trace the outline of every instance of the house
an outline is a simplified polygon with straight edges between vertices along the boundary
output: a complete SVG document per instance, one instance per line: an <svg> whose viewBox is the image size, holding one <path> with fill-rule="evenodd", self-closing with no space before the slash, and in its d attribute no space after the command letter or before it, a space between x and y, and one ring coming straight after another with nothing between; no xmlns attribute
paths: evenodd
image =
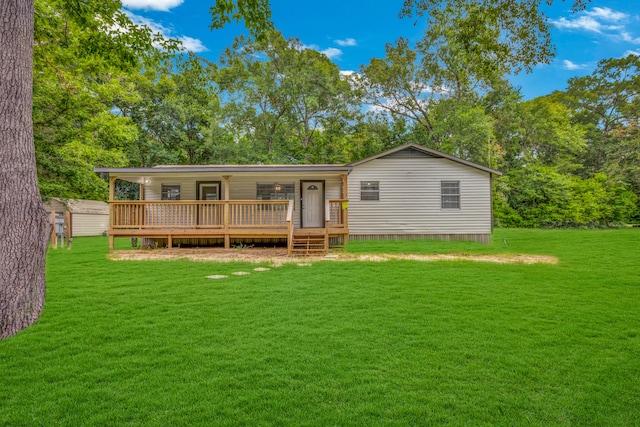
<svg viewBox="0 0 640 427"><path fill-rule="evenodd" d="M394 239L423 238L490 241L492 228L491 179L501 172L416 144L406 144L354 163L343 165L217 165L159 166L148 168L96 168L96 172L109 174L111 219L109 231L111 249L114 237L141 237L169 247L179 244L204 244L216 240L229 249L232 242L253 239L279 239L287 242L289 253L302 254L327 251L331 242L347 243L349 239ZM114 201L115 183L118 179L139 183L141 196L139 201Z"/></svg>
<svg viewBox="0 0 640 427"><path fill-rule="evenodd" d="M87 236L97 236L102 235L109 230L109 205L102 201L59 198L52 198L43 202L45 209L48 213L55 212L58 217L62 217L62 221L66 223L67 211L70 215L68 217L70 223L65 225L70 231L69 235L72 237Z"/></svg>

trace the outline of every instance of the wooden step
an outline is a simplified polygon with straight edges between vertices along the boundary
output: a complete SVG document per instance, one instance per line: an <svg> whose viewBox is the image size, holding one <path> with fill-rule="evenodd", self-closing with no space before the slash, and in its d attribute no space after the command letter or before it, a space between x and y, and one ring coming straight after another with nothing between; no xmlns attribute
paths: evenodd
<svg viewBox="0 0 640 427"><path fill-rule="evenodd" d="M292 242L292 255L305 256L318 255L322 255L326 253L326 236L323 234L308 234L306 235L294 234Z"/></svg>

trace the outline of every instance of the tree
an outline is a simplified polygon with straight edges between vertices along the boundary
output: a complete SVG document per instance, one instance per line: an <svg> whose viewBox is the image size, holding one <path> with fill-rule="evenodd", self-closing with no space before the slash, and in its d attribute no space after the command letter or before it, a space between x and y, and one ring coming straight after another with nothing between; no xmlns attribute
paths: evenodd
<svg viewBox="0 0 640 427"><path fill-rule="evenodd" d="M9 337L33 323L39 318L44 303L45 287L45 261L48 237L51 228L39 194L33 133L32 98L34 30L34 0L3 0L0 4L0 91L0 211L0 308L0 340ZM140 54L135 48L131 49L141 32L120 31L117 24L125 22L123 13L107 14L109 10L119 10L120 1L86 1L79 2L65 2L66 7L71 8L78 20L101 30L104 35L91 40L84 48L98 51L114 44L127 54L121 57L136 61ZM235 20L245 17L247 23L258 31L268 16L268 2L264 0L238 0L239 12L232 16ZM233 11L226 7L223 16L228 17ZM234 4L233 0L220 2L227 6Z"/></svg>
<svg viewBox="0 0 640 427"><path fill-rule="evenodd" d="M134 25L121 9L119 2L92 0L77 2L66 0L35 0L34 61L33 106L34 137L40 193L44 199L52 197L107 199L108 185L92 170L97 166L117 167L126 166L125 149L136 139L137 129L129 118L116 112L115 107L124 103L131 103L139 98L133 82L142 68L150 67L177 50L177 42L152 33L151 29Z"/></svg>
<svg viewBox="0 0 640 427"><path fill-rule="evenodd" d="M444 40L466 58L465 62L473 68L473 73L480 76L493 73L497 67L502 68L508 72L530 71L536 64L547 63L555 53L555 49L551 42L549 19L540 9L542 0L455 0L444 2L437 0L405 0L401 15L405 17L427 17L428 25L424 42L428 41L432 43ZM583 10L589 0L574 0L573 11ZM546 0L546 4L551 4L554 0Z"/></svg>
<svg viewBox="0 0 640 427"><path fill-rule="evenodd" d="M563 99L575 112L575 120L589 128L589 153L585 163L590 173L597 173L607 168L608 160L608 154L612 151L618 151L615 146L618 138L611 138L612 131L616 130L620 135L620 130L638 119L638 113L640 106L640 56L631 54L624 58L607 59L599 62L597 68L591 75L570 79L567 92Z"/></svg>
<svg viewBox="0 0 640 427"><path fill-rule="evenodd" d="M216 126L220 111L217 93L213 83L214 65L192 53L178 55L154 66L145 67L145 71L134 77L135 86L139 97L131 102L123 102L117 104L123 115L131 119L138 126L138 136L135 142L129 145L127 151L131 166L137 167L152 166L160 163L191 164L211 163L216 141L209 129Z"/></svg>
<svg viewBox="0 0 640 427"><path fill-rule="evenodd" d="M306 48L296 39L285 40L280 33L273 31L261 41L243 37L238 38L232 47L226 50L223 57L218 82L226 100L225 108L231 123L237 134L248 135L260 145L259 150L268 156L277 160L286 152L308 152L313 150L315 141L325 128L335 125L336 121L349 119L353 114L357 100L348 82L341 77L338 67L322 54Z"/></svg>
<svg viewBox="0 0 640 427"><path fill-rule="evenodd" d="M33 140L32 111L32 91L34 8L33 1L17 0L5 0L0 5L0 38L3 47L0 51L0 162L2 166L0 173L0 260L0 339L7 338L36 321L39 317L44 304L45 288L45 256L51 227L40 198L35 165L35 150Z"/></svg>

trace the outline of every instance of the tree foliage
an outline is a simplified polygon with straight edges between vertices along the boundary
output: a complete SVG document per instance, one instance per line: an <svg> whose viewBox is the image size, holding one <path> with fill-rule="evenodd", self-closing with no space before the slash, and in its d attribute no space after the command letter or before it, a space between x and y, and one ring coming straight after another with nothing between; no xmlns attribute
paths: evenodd
<svg viewBox="0 0 640 427"><path fill-rule="evenodd" d="M338 67L324 55L314 50L305 48L297 39L285 40L279 32L271 32L264 40L258 41L243 37L238 38L232 47L226 50L221 61L222 66L218 76L218 83L224 99L224 108L231 128L238 134L251 140L259 153L272 158L278 152L301 155L300 161L306 161L316 151L320 140L327 130L338 127L355 114L354 107L358 101L349 84L340 74Z"/></svg>
<svg viewBox="0 0 640 427"><path fill-rule="evenodd" d="M328 57L272 29L267 0L217 1L212 8L212 29L244 19L251 35L237 38L215 65L191 53L175 54L175 42L161 40L147 29L134 27L113 2L71 2L64 0L36 0L36 75L34 79L34 126L42 196L106 198L106 183L91 172L94 166L153 166L159 164L290 163L347 163L408 142L416 142L505 172L494 184L496 223L511 226L591 226L638 220L638 196L640 192L638 56L602 61L591 75L570 80L568 90L525 101L517 89L508 84L507 76L548 62L555 54L542 1L406 0L401 14L428 22L423 36L415 45L402 38L387 44L384 58L372 58L359 72L346 77ZM577 11L585 7L584 0L571 3Z"/></svg>

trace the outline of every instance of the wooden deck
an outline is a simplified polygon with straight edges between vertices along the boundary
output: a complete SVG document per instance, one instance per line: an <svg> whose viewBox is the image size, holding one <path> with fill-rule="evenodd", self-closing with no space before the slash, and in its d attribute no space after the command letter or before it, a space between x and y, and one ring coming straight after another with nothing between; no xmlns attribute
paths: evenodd
<svg viewBox="0 0 640 427"><path fill-rule="evenodd" d="M225 248L230 248L231 239L286 239L289 254L303 255L318 252L322 243L322 252L328 252L330 237L342 237L346 243L348 239L348 219L345 200L327 200L325 206L325 227L309 229L305 228L294 228L293 200L264 201L246 200L228 200L224 201L110 201L110 214L109 243L110 249L114 249L114 238L119 237L131 237L155 239L166 239L168 248L172 248L174 239L224 239ZM305 239L307 244L303 245Z"/></svg>

